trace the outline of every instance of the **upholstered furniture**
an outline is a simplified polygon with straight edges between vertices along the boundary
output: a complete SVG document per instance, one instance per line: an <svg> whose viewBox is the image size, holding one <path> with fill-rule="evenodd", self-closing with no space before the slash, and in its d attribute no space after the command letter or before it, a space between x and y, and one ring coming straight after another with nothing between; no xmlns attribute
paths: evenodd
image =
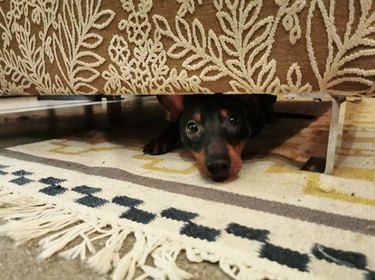
<svg viewBox="0 0 375 280"><path fill-rule="evenodd" d="M336 144L337 128L335 124L341 103L347 96L370 97L375 95L375 3L371 0L156 0L0 0L0 95L42 95L61 94L89 95L205 93L219 92L230 93L271 93L279 95L292 94L323 98L332 98L334 106L328 157L333 157ZM330 164L325 171L331 172L333 160Z"/></svg>

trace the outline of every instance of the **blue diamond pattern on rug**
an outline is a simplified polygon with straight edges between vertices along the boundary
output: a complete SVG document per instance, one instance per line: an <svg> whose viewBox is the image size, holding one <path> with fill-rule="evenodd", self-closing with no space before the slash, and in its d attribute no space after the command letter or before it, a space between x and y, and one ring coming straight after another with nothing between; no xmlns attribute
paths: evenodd
<svg viewBox="0 0 375 280"><path fill-rule="evenodd" d="M360 269L366 269L367 263L367 259L365 255L354 252L338 250L333 248L326 247L322 245L317 244L313 247L312 252L316 258L325 260L329 262L338 264L339 265L344 265L350 267L354 267Z"/></svg>
<svg viewBox="0 0 375 280"><path fill-rule="evenodd" d="M204 226L189 222L189 223L185 224L181 230L180 233L184 235L199 239L206 240L211 242L215 241L220 234L221 232L220 230Z"/></svg>
<svg viewBox="0 0 375 280"><path fill-rule="evenodd" d="M61 195L61 194L65 193L68 189L65 188L60 185L51 185L53 186L49 186L42 189L39 191L41 192L48 195L53 196Z"/></svg>
<svg viewBox="0 0 375 280"><path fill-rule="evenodd" d="M84 185L80 186L78 186L73 188L72 190L79 193L84 194L92 194L102 191L102 189L100 188L95 188Z"/></svg>
<svg viewBox="0 0 375 280"><path fill-rule="evenodd" d="M28 176L33 174L34 173L23 170L17 170L19 171L12 172L12 174L18 176L23 176L21 177L25 176Z"/></svg>
<svg viewBox="0 0 375 280"><path fill-rule="evenodd" d="M174 208L170 208L166 209L161 212L161 216L167 218L179 221L186 221L184 222L190 221L199 216L197 213L190 212L181 210Z"/></svg>
<svg viewBox="0 0 375 280"><path fill-rule="evenodd" d="M149 223L156 218L156 214L151 213L149 212L134 208L132 208L130 209L122 214L121 214L120 218L124 218L132 221L144 224L148 224Z"/></svg>
<svg viewBox="0 0 375 280"><path fill-rule="evenodd" d="M269 230L254 229L234 223L230 223L226 229L225 229L227 233L233 234L233 235L251 240L255 240L264 242L268 241Z"/></svg>
<svg viewBox="0 0 375 280"><path fill-rule="evenodd" d="M375 272L371 271L369 271L365 276L365 280L375 280Z"/></svg>
<svg viewBox="0 0 375 280"><path fill-rule="evenodd" d="M117 196L112 199L112 202L121 206L131 207L135 207L140 205L144 202L141 200L137 199L126 196Z"/></svg>
<svg viewBox="0 0 375 280"><path fill-rule="evenodd" d="M66 179L60 179L52 177L46 177L48 178L43 178L38 181L40 182L47 185L57 185L61 183L66 181Z"/></svg>
<svg viewBox="0 0 375 280"><path fill-rule="evenodd" d="M271 261L274 261L282 265L288 266L292 268L295 268L301 271L308 271L309 256L307 254L303 254L299 253L299 252L273 245L269 243L264 243L260 253L260 258L265 258Z"/></svg>
<svg viewBox="0 0 375 280"><path fill-rule="evenodd" d="M11 182L16 184L20 186L23 186L30 183L31 182L32 182L34 181L25 177L19 177L17 178L16 178L10 181Z"/></svg>
<svg viewBox="0 0 375 280"><path fill-rule="evenodd" d="M96 208L101 206L107 203L108 203L108 201L104 199L96 197L92 195L88 195L86 196L75 200L75 202L80 204L86 206L93 208Z"/></svg>
<svg viewBox="0 0 375 280"><path fill-rule="evenodd" d="M4 171L1 169L5 169L9 167L9 166L4 165L0 165L0 175L5 175L9 173Z"/></svg>

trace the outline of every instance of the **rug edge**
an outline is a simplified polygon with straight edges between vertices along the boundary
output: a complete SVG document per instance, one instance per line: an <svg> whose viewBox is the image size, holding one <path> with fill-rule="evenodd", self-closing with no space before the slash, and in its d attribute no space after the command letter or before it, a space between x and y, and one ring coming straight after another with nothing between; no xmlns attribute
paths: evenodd
<svg viewBox="0 0 375 280"><path fill-rule="evenodd" d="M134 279L138 267L145 273L136 279L144 279L148 277L154 279L163 275L167 279L189 279L194 276L179 268L176 263L177 258L182 251L188 261L197 263L205 261L217 264L220 269L231 278L238 279L244 276L250 276L254 279L259 277L273 279L287 279L291 277L303 277L310 280L311 276L307 273L293 269L281 267L272 272L270 267L244 261L240 262L227 256L221 256L216 252L186 244L180 240L174 240L169 237L145 232L127 225L113 224L113 221L105 221L101 218L83 216L73 210L66 209L60 206L41 201L37 199L8 189L4 186L0 186L0 218L6 222L0 226L0 235L9 237L14 240L17 245L43 237L39 242L41 250L39 259L46 259L56 254L68 260L80 259L97 272L101 274L112 274L112 279L118 280L123 279ZM119 250L131 233L136 239L132 249L124 255L120 256ZM104 239L106 245L97 250L92 243L100 239ZM147 257L153 257L154 267L146 265ZM70 243L81 239L79 244L71 248L67 249ZM284 274L286 268L288 276Z"/></svg>

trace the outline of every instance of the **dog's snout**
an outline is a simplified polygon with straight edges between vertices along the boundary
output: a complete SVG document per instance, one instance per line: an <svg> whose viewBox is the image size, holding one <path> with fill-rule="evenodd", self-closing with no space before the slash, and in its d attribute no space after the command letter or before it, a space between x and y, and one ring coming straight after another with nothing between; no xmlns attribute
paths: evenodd
<svg viewBox="0 0 375 280"><path fill-rule="evenodd" d="M213 158L208 160L206 164L207 169L210 173L212 176L213 180L218 181L222 181L226 180L229 176L230 166L230 162L229 158L223 157L219 157L221 158Z"/></svg>

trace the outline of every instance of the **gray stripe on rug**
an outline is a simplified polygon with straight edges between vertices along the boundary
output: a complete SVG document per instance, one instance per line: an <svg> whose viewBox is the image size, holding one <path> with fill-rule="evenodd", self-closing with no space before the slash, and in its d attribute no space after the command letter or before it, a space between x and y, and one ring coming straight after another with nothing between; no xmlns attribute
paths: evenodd
<svg viewBox="0 0 375 280"><path fill-rule="evenodd" d="M12 150L5 149L0 151L0 155L27 161L44 164L79 172L90 175L102 176L108 178L127 181L147 187L206 200L245 208L264 212L276 215L336 228L375 236L375 221L336 214L314 209L282 203L280 202L266 200L259 198L241 195L217 189L210 189L199 186L136 175L120 169L108 167L93 167L78 163L40 157Z"/></svg>

